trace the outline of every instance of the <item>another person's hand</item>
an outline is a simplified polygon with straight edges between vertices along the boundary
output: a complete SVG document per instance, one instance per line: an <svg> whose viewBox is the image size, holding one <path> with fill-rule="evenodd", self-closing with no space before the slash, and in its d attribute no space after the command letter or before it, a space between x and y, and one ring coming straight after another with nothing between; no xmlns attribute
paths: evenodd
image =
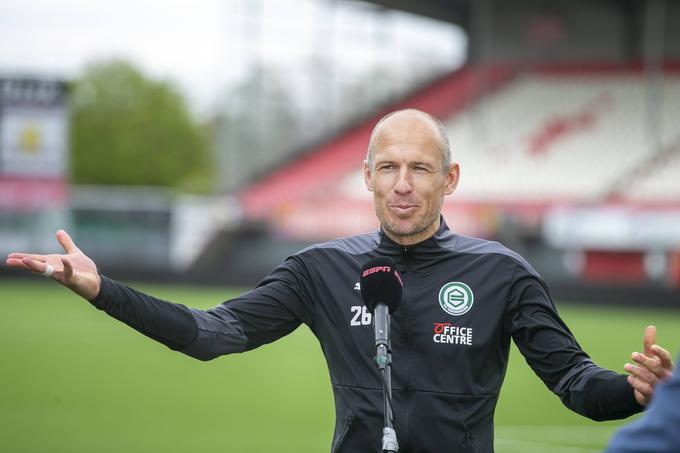
<svg viewBox="0 0 680 453"><path fill-rule="evenodd" d="M636 364L625 363L624 369L629 373L628 381L634 390L635 397L639 404L646 406L651 400L656 386L660 381L664 381L670 378L672 374L673 365L671 356L668 351L656 344L656 326L648 326L645 330L643 339L644 353L634 352L630 355L632 359Z"/></svg>
<svg viewBox="0 0 680 453"><path fill-rule="evenodd" d="M58 230L55 236L66 253L42 255L25 253L12 253L7 256L6 264L10 267L23 269L48 276L70 289L87 300L92 300L99 294L101 282L95 263L80 250L64 230Z"/></svg>

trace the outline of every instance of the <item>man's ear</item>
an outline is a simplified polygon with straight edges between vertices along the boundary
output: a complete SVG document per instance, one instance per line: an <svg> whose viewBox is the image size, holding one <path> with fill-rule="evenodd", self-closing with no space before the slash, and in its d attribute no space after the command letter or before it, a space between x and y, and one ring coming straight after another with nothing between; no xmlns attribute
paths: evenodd
<svg viewBox="0 0 680 453"><path fill-rule="evenodd" d="M458 163L452 163L449 167L448 172L446 176L445 191L445 195L449 195L453 193L456 189L460 178L460 168Z"/></svg>
<svg viewBox="0 0 680 453"><path fill-rule="evenodd" d="M366 159L363 163L363 172L364 182L368 191L373 191L372 176L372 172L367 160Z"/></svg>

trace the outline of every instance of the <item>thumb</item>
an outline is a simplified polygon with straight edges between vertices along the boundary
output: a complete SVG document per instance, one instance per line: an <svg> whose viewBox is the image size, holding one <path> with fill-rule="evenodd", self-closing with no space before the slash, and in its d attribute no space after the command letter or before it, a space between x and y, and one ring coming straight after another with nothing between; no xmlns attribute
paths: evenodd
<svg viewBox="0 0 680 453"><path fill-rule="evenodd" d="M646 327L643 338L644 354L650 357L654 355L652 349L652 345L656 344L656 327L652 325Z"/></svg>
<svg viewBox="0 0 680 453"><path fill-rule="evenodd" d="M56 232L56 238L67 254L70 254L78 251L78 248L70 237L65 230L61 229Z"/></svg>

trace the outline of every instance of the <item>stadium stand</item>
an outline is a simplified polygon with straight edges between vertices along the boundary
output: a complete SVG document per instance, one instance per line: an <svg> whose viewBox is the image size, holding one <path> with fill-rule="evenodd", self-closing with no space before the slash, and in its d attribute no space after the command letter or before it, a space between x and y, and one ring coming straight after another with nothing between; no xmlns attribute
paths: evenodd
<svg viewBox="0 0 680 453"><path fill-rule="evenodd" d="M443 119L451 141L454 159L461 164L461 180L457 193L446 200L442 212L459 233L500 239L511 247L525 249L548 239L550 246L540 245L535 258L558 279L575 278L587 284L601 282L642 285L654 282L673 287L680 285L675 268L677 235L670 229L680 209L680 131L674 121L680 114L680 65L667 65L662 83L655 86L639 64L567 65L524 68L520 71L507 67L477 68L467 67L438 81L321 146L243 190L239 196L246 218L265 223L277 237L313 241L362 232L377 227L369 193L365 190L360 169L372 127L384 112L407 107L424 109ZM545 232L546 219L550 219L550 227L555 236ZM569 256L577 256L576 265L568 265Z"/></svg>
<svg viewBox="0 0 680 453"><path fill-rule="evenodd" d="M459 197L470 199L512 200L516 199L590 202L599 201L606 197L622 176L647 166L657 151L647 136L644 118L646 89L640 74L622 74L589 75L570 74L545 76L539 73L520 77L500 91L484 99L473 109L446 121L454 149L463 169L464 179L460 187ZM666 80L664 99L680 97L680 77L674 75ZM669 119L677 117L676 102L663 102L661 117ZM661 127L661 144L668 144L678 136L674 127ZM645 180L654 180L652 186L665 185L655 174L647 174ZM669 181L673 179L673 172L670 168L667 172Z"/></svg>
<svg viewBox="0 0 680 453"><path fill-rule="evenodd" d="M369 137L374 124L383 114L396 109L411 107L427 111L441 118L446 118L462 110L483 93L504 83L511 74L507 68L498 67L488 72L485 83L479 83L478 70L465 68L432 83L402 101L390 106L349 131L322 144L288 165L280 168L241 191L238 195L247 217L254 218L266 217L272 213L272 209L291 200L310 197L315 198L322 194L327 198L337 196L336 190L339 181L360 169L360 163L364 158Z"/></svg>
<svg viewBox="0 0 680 453"><path fill-rule="evenodd" d="M556 67L536 68L529 72L514 75L508 68L492 70L492 84L477 87L468 79L475 72L469 68L451 75L387 110L406 107L422 108L444 118L451 140L454 159L461 163L462 177L455 203L488 203L525 206L530 205L541 211L555 205L563 204L604 202L609 200L662 201L678 203L679 158L676 150L679 133L672 120L678 117L680 102L680 72L675 69L668 73L664 82L659 126L661 150L655 148L645 121L648 90L640 67L610 66ZM247 217L258 218L277 212L277 206L286 205L288 212L301 203L336 207L371 198L361 183L360 165L371 128L379 115L342 136L324 144L301 159L277 171L243 191L241 197Z"/></svg>
<svg viewBox="0 0 680 453"><path fill-rule="evenodd" d="M680 200L680 138L661 155L651 161L644 169L644 174L634 181L630 190L622 194L626 199L633 201L648 201L676 203Z"/></svg>

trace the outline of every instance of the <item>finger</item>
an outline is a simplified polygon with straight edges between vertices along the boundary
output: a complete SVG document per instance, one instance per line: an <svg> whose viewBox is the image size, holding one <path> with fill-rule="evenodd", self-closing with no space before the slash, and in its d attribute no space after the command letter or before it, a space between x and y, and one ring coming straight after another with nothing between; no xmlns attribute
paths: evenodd
<svg viewBox="0 0 680 453"><path fill-rule="evenodd" d="M644 350L644 354L648 356L653 356L652 348L651 350L652 345L656 344L656 327L652 325L646 327L644 334L643 340Z"/></svg>
<svg viewBox="0 0 680 453"><path fill-rule="evenodd" d="M7 266L9 267L27 270L31 271L32 269L26 265L25 265L21 259L15 258L7 258L6 263Z"/></svg>
<svg viewBox="0 0 680 453"><path fill-rule="evenodd" d="M73 267L69 260L66 258L62 257L61 262L62 260L64 276L64 281L68 283L72 282L74 278L74 272Z"/></svg>
<svg viewBox="0 0 680 453"><path fill-rule="evenodd" d="M624 366L624 370L626 371L636 378L649 384L652 386L656 385L659 379L655 374L646 368L631 364L627 363Z"/></svg>
<svg viewBox="0 0 680 453"><path fill-rule="evenodd" d="M88 277L88 275L76 271L71 261L67 257L62 257L63 272L60 275L60 282L81 296L88 300L92 300L98 295L101 285L101 281L96 273L93 277Z"/></svg>
<svg viewBox="0 0 680 453"><path fill-rule="evenodd" d="M79 250L71 238L64 229L59 229L56 234L57 240L67 253L73 253L79 251Z"/></svg>
<svg viewBox="0 0 680 453"><path fill-rule="evenodd" d="M45 262L47 258L47 255L32 254L16 252L8 255L8 258L12 258L22 260L22 259L27 257L35 260Z"/></svg>
<svg viewBox="0 0 680 453"><path fill-rule="evenodd" d="M644 396L647 401L653 396L654 391L653 387L649 384L641 380L634 376L630 375L627 378L628 383L636 390Z"/></svg>
<svg viewBox="0 0 680 453"><path fill-rule="evenodd" d="M633 360L659 377L665 376L666 370L661 366L661 361L658 357L654 356L651 357L635 352L630 355Z"/></svg>
<svg viewBox="0 0 680 453"><path fill-rule="evenodd" d="M669 377L673 367L672 356L668 351L661 347L657 345L652 345L652 352L658 357L661 362L661 367L669 373Z"/></svg>
<svg viewBox="0 0 680 453"><path fill-rule="evenodd" d="M48 269L48 264L44 262L38 261L28 257L27 257L22 260L24 265L28 267L31 271L42 274ZM55 270L52 266L52 274Z"/></svg>

